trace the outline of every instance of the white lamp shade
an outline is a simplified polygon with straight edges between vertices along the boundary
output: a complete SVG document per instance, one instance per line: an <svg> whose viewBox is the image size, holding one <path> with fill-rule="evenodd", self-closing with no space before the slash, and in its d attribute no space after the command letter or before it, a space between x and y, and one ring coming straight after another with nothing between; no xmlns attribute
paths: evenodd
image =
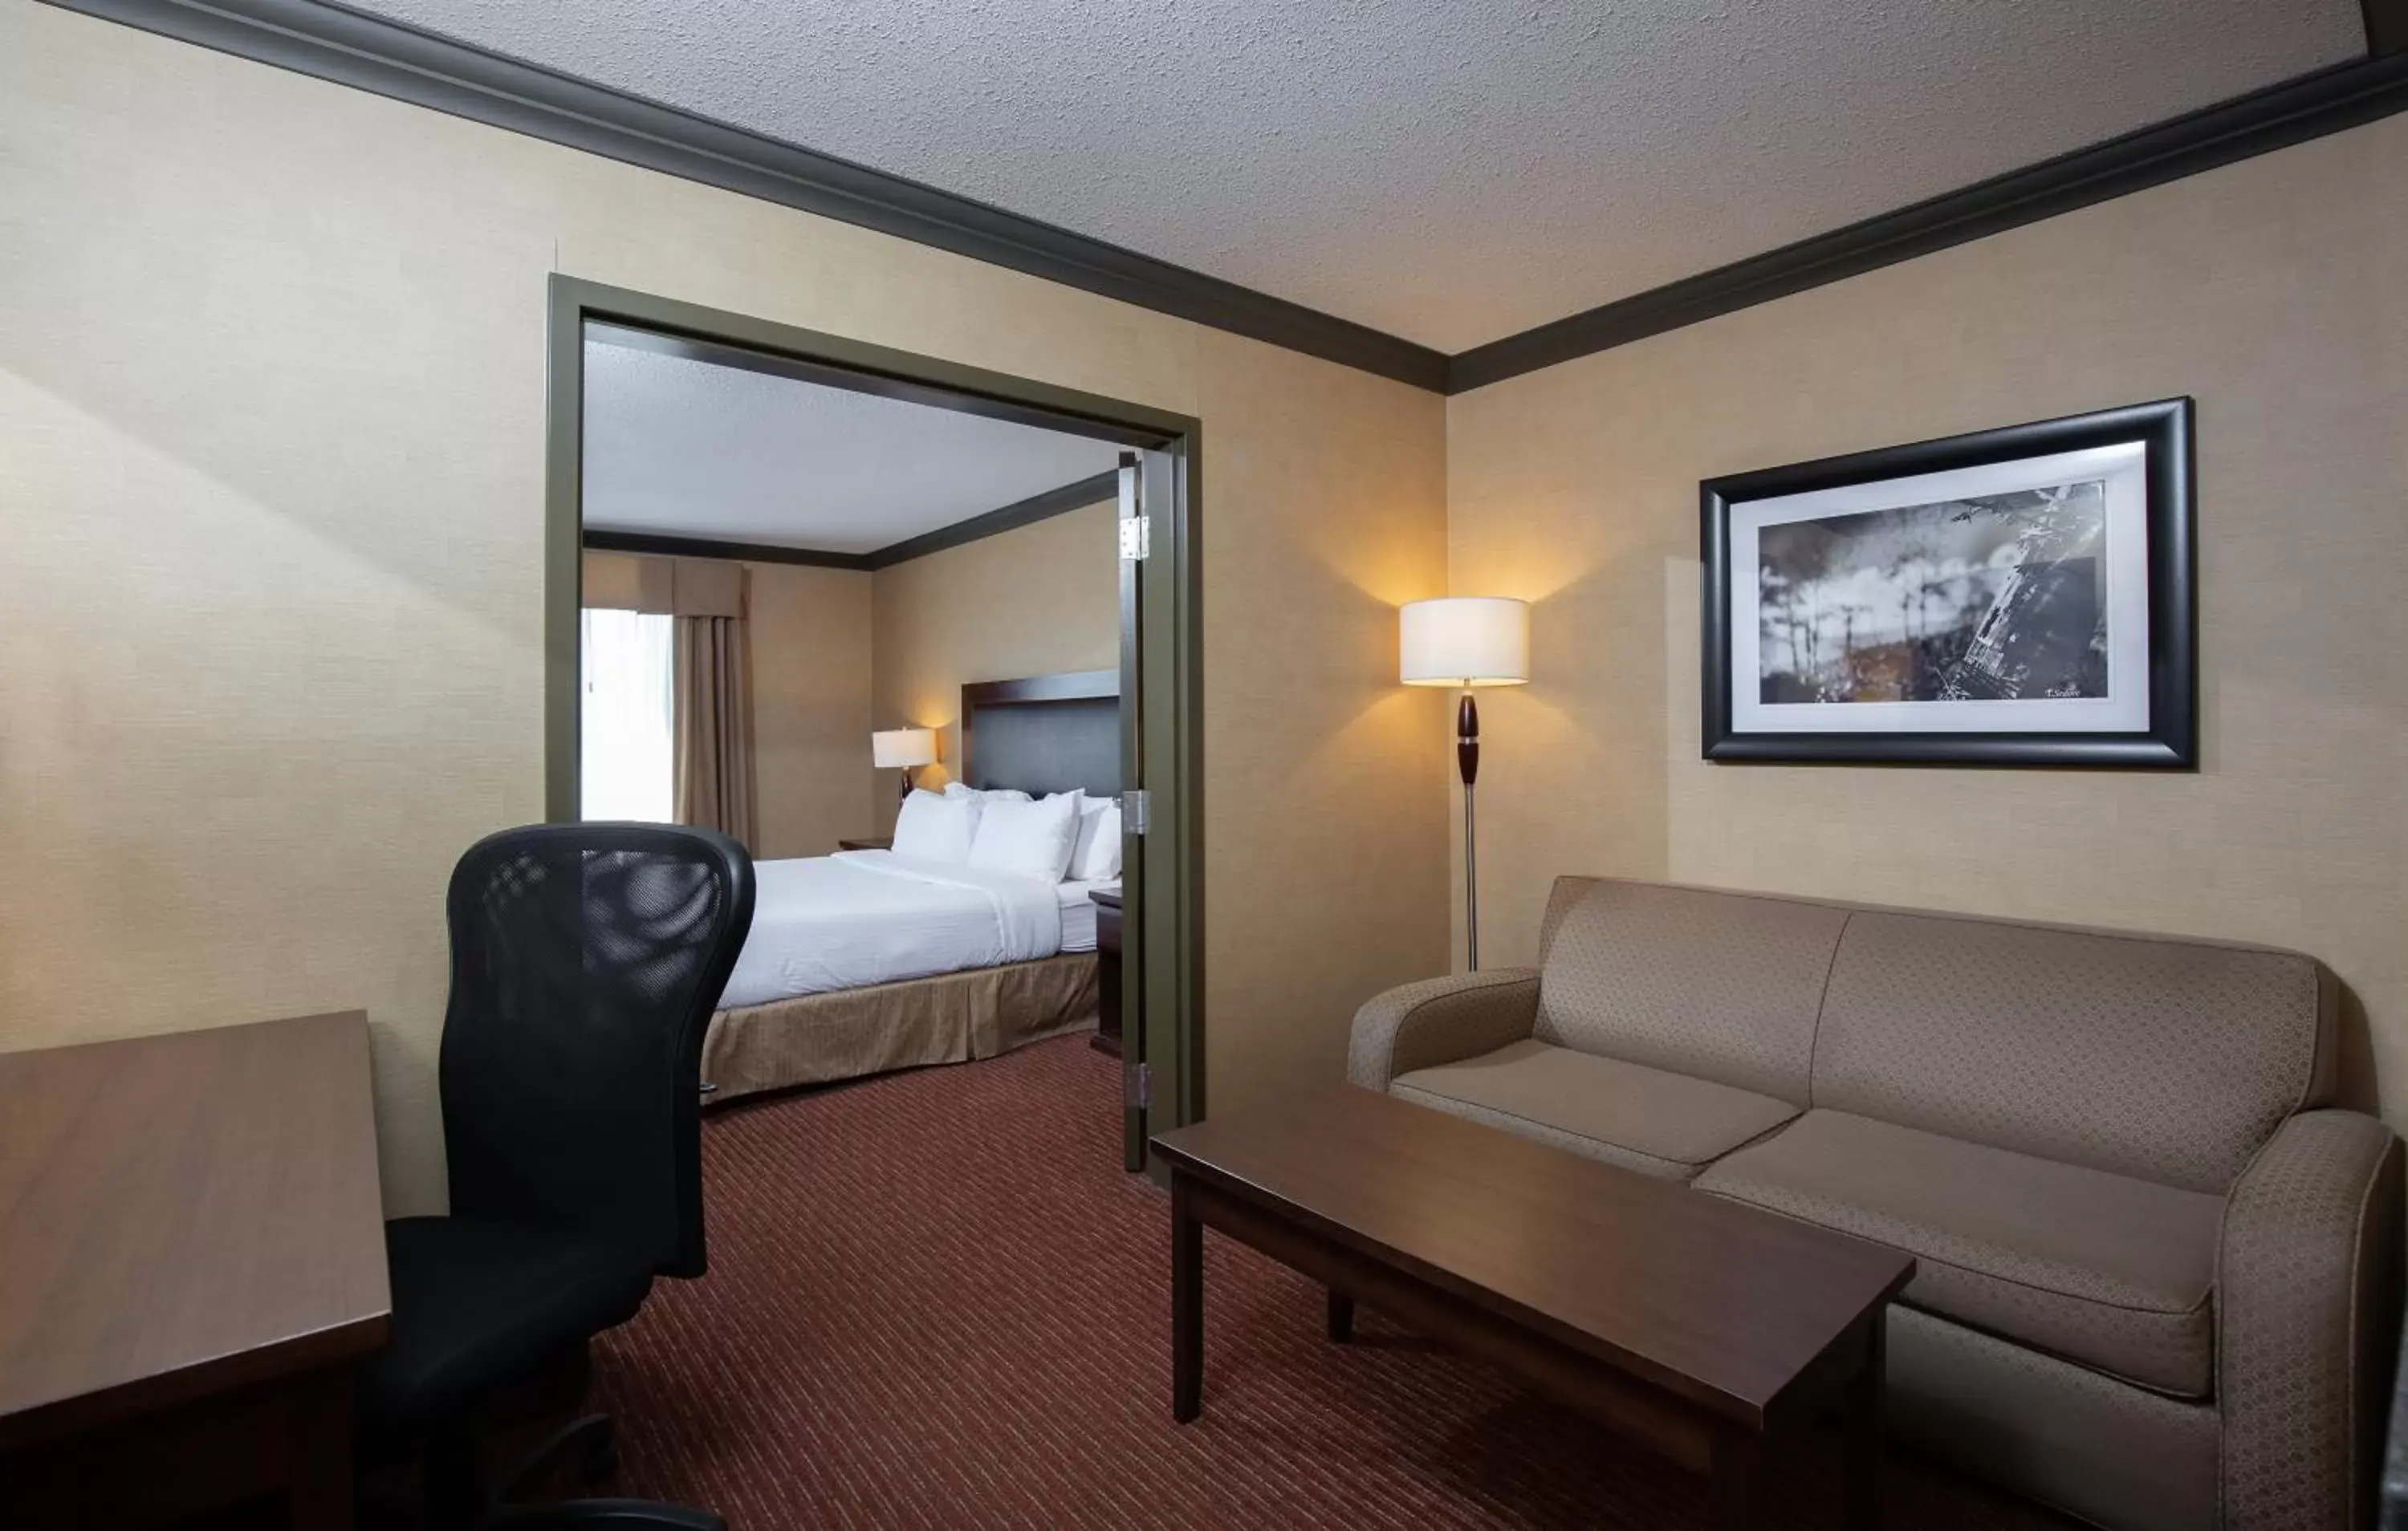
<svg viewBox="0 0 2408 1531"><path fill-rule="evenodd" d="M1400 680L1405 684L1462 687L1525 683L1528 679L1528 606L1522 600L1499 597L1449 597L1409 603L1400 608Z"/></svg>
<svg viewBox="0 0 2408 1531"><path fill-rule="evenodd" d="M937 759L937 734L931 729L910 728L872 732L873 764L879 768L913 767L934 764Z"/></svg>

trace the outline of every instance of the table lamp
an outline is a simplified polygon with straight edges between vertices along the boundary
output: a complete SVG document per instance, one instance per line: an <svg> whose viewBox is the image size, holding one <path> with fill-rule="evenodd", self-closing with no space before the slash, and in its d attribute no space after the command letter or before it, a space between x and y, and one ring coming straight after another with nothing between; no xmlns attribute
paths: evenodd
<svg viewBox="0 0 2408 1531"><path fill-rule="evenodd" d="M1469 970L1478 970L1478 954L1475 791L1479 747L1478 713L1471 691L1480 686L1522 684L1528 680L1528 606L1521 600L1502 597L1448 597L1409 603L1400 608L1400 681L1412 685L1457 687L1463 691L1456 715L1456 760L1463 791L1467 957Z"/></svg>
<svg viewBox="0 0 2408 1531"><path fill-rule="evenodd" d="M897 802L908 797L913 789L913 768L936 763L938 758L937 733L921 727L872 732L873 765L879 768L902 768Z"/></svg>

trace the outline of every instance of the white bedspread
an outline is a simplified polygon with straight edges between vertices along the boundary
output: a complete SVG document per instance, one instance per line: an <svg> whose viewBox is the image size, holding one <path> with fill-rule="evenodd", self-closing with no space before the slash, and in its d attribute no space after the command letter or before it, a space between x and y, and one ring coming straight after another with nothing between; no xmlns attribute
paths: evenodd
<svg viewBox="0 0 2408 1531"><path fill-rule="evenodd" d="M1063 950L1065 889L1088 885L1047 883L1039 879L874 851L844 851L831 857L756 862L756 907L751 931L720 1002L724 1009L1051 956Z"/></svg>
<svg viewBox="0 0 2408 1531"><path fill-rule="evenodd" d="M1084 952L1096 951L1097 945L1097 911L1089 894L1096 890L1117 890L1120 886L1119 877L1107 880L1066 880L1056 887L1062 920L1060 950L1064 952Z"/></svg>

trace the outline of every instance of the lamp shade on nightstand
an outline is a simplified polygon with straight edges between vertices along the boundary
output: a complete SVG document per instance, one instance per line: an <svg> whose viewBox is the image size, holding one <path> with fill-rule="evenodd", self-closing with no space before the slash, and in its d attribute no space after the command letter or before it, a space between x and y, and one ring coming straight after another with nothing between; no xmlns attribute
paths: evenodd
<svg viewBox="0 0 2408 1531"><path fill-rule="evenodd" d="M879 768L913 767L934 764L937 759L937 736L935 730L913 728L872 732L873 766Z"/></svg>
<svg viewBox="0 0 2408 1531"><path fill-rule="evenodd" d="M1409 603L1400 608L1400 680L1405 684L1464 687L1526 683L1529 677L1528 605L1521 600L1502 597L1448 597Z"/></svg>

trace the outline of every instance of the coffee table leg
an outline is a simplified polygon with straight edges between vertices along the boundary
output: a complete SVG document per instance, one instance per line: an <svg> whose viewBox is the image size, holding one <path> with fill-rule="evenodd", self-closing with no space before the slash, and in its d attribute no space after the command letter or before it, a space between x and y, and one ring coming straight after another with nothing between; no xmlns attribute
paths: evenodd
<svg viewBox="0 0 2408 1531"><path fill-rule="evenodd" d="M1354 1309L1354 1300L1350 1296L1333 1288L1327 1291L1327 1337L1332 1342L1346 1343L1352 1341Z"/></svg>
<svg viewBox="0 0 2408 1531"><path fill-rule="evenodd" d="M1846 1504L1849 1526L1858 1531L1872 1531L1881 1524L1884 1450L1884 1402L1885 1388L1885 1309L1876 1312L1870 1321L1864 1366L1848 1386L1845 1400Z"/></svg>
<svg viewBox="0 0 2408 1531"><path fill-rule="evenodd" d="M1173 1418L1178 1424L1192 1422L1199 1415L1202 1354L1202 1228L1192 1210L1185 1176L1174 1169L1171 1185L1171 1211Z"/></svg>
<svg viewBox="0 0 2408 1531"><path fill-rule="evenodd" d="M1717 1531L1753 1531L1758 1524L1761 1438L1755 1432L1731 1425L1719 1432L1713 1439L1711 1474L1712 1524Z"/></svg>

